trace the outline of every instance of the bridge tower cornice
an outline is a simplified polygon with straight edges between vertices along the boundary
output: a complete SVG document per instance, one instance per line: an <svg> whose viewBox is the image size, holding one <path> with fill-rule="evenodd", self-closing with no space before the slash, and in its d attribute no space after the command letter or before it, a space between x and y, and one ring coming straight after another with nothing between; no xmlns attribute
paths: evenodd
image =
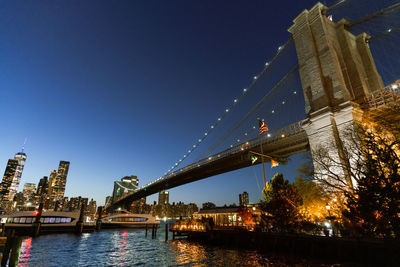
<svg viewBox="0 0 400 267"><path fill-rule="evenodd" d="M367 42L369 36L365 33L355 36L348 31L349 23L347 20L343 19L336 23L327 18L325 15L327 8L320 3L318 3L309 10L304 10L293 20L294 24L288 29L292 34L295 44L298 57L300 75L306 104L305 108L308 116L315 112L328 106L332 107L337 106L342 102L353 101L359 101L366 95L383 87L382 79L378 73Z"/></svg>

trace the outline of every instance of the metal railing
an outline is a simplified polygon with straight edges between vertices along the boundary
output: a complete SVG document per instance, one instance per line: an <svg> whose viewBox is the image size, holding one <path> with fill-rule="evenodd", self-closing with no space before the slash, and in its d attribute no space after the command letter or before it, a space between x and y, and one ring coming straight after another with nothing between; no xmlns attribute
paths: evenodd
<svg viewBox="0 0 400 267"><path fill-rule="evenodd" d="M387 86L380 90L373 92L367 96L365 98L365 104L366 104L368 108L373 109L378 109L377 108L398 102L400 99L400 80L399 80L394 83Z"/></svg>
<svg viewBox="0 0 400 267"><path fill-rule="evenodd" d="M161 177L153 181L148 184L137 189L128 195L124 195L119 198L114 202L116 202L140 190L142 190L151 185L159 183L165 180L173 177L184 172L191 170L221 159L228 157L241 151L246 151L260 146L260 140L258 137L227 149L221 152L202 159L175 171L171 173ZM291 124L284 127L267 133L262 136L261 140L263 144L273 143L277 141L299 133L303 131L302 127L303 121L299 121Z"/></svg>

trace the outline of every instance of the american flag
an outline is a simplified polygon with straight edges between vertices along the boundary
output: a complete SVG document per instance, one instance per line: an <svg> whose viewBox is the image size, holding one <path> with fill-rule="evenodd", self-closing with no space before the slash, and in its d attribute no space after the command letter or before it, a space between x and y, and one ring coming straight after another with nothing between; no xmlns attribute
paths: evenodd
<svg viewBox="0 0 400 267"><path fill-rule="evenodd" d="M261 136L264 132L270 131L269 130L268 126L264 123L265 122L259 119L259 132Z"/></svg>

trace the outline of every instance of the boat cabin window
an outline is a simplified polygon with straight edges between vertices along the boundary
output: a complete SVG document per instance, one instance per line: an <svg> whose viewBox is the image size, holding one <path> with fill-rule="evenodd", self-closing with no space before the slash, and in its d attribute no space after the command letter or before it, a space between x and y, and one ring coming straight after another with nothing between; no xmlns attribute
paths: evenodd
<svg viewBox="0 0 400 267"><path fill-rule="evenodd" d="M110 221L117 222L144 222L148 220L148 218L140 217L115 217L110 219L112 220Z"/></svg>
<svg viewBox="0 0 400 267"><path fill-rule="evenodd" d="M61 217L61 221L60 219L61 223L70 223L71 222L71 218L67 217L68 218L63 217L62 219Z"/></svg>
<svg viewBox="0 0 400 267"><path fill-rule="evenodd" d="M60 223L71 223L73 219L69 217L41 217L40 220L40 222L45 224ZM36 217L13 217L11 218L7 218L6 224L7 223L15 223L26 224L30 224L34 222Z"/></svg>

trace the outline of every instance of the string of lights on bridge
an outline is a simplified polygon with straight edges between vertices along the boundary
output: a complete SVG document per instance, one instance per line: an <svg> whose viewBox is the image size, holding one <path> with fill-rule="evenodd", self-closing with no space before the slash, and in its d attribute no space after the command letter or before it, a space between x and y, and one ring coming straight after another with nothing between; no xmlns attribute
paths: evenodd
<svg viewBox="0 0 400 267"><path fill-rule="evenodd" d="M196 150L199 146L210 134L224 119L233 109L240 101L252 88L257 81L267 70L270 66L276 59L282 51L282 50L288 46L292 40L291 38L283 45L278 47L277 52L271 61L265 63L265 65L263 69L258 75L254 76L252 81L248 87L243 89L242 93L239 97L234 99L232 104L228 107L222 115L218 117L215 123L211 125L209 129L205 131L204 135L200 138L197 141L187 152L183 157L176 162L164 175L168 174L175 169L191 154ZM329 7L328 6L328 10L331 10L342 4L346 2L346 0L341 0ZM390 28L385 32L390 34L393 30L397 32L398 28L394 29ZM394 4L391 8L395 6ZM274 111L272 109L272 114ZM371 16L374 17L376 16ZM254 126L253 129L254 131Z"/></svg>
<svg viewBox="0 0 400 267"><path fill-rule="evenodd" d="M261 120L264 121L277 113L277 111L281 108L286 104L290 102L291 99L298 95L297 92L297 90L296 90L286 99L288 100L283 100L278 106L271 110L271 114L270 112L266 117ZM239 143L244 139L248 138L253 132L258 130L258 126L254 125L247 131L243 134L241 138L237 139L236 142ZM271 137L271 133L267 133L267 137ZM230 144L231 149L234 145L235 144ZM284 137L284 134L283 136L280 137Z"/></svg>
<svg viewBox="0 0 400 267"><path fill-rule="evenodd" d="M164 178L176 168L199 146L216 127L219 123L220 124L223 120L233 109L240 101L252 88L257 81L268 69L284 49L288 46L292 40L291 38L283 45L278 47L278 51L272 59L271 61L265 63L263 70L257 75L253 77L252 81L248 87L243 89L242 93L239 97L234 99L232 104L226 109L222 116L218 117L215 123L211 125L209 129L205 132L203 137L199 138L198 140L179 161L176 162L163 176L152 182L144 186L140 187L140 189L152 184L154 182ZM389 27L386 31L371 37L370 41L371 40L389 34L399 31L399 27ZM275 114L277 110L287 103L292 98L297 94L297 91L293 91L293 93L288 99L281 102L279 106L273 109L267 118ZM252 126L252 128L248 131L243 134L242 137L236 140L238 144L245 138L249 136L253 132L259 128L256 126ZM342 4L347 0L341 0L327 9L330 10ZM397 83L393 86L392 90L396 90L400 87ZM373 15L367 16L367 20L377 17ZM397 4L390 7L393 11L393 9L397 8ZM229 146L234 148L234 143ZM271 134L267 134L267 137L271 137ZM376 12L378 15L382 10ZM365 22L364 18L359 20Z"/></svg>
<svg viewBox="0 0 400 267"><path fill-rule="evenodd" d="M243 89L239 97L234 99L232 104L228 107L222 115L218 117L215 123L211 125L209 129L205 131L204 135L200 138L197 141L187 152L183 157L176 162L164 175L168 174L180 165L182 161L184 161L189 155L195 151L198 147L209 135L226 117L241 100L253 87L257 81L267 70L277 58L286 47L291 43L292 39L291 38L283 45L278 47L277 52L271 61L266 62L261 72L257 75L253 77L252 81L249 86Z"/></svg>
<svg viewBox="0 0 400 267"><path fill-rule="evenodd" d="M254 105L243 117L239 120L220 138L204 153L197 159L199 160L207 156L212 152L224 141L237 129L246 121L247 121L249 117L261 107L266 100L270 98L272 94L284 84L290 76L296 73L297 73L298 67L298 64L294 67L286 74L283 77L279 82L275 84L273 88L268 91L261 100Z"/></svg>

